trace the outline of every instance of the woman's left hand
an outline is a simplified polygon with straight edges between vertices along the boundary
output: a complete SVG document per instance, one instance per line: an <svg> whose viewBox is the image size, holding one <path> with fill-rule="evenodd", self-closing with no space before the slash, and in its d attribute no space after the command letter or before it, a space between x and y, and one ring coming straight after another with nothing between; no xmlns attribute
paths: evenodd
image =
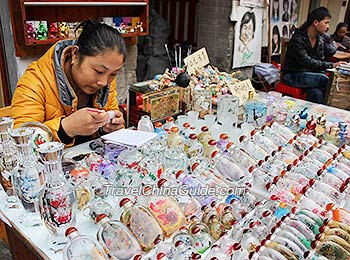
<svg viewBox="0 0 350 260"><path fill-rule="evenodd" d="M105 133L109 133L126 127L124 125L125 122L123 118L123 113L116 109L114 118L112 118L111 122L103 126L102 129Z"/></svg>

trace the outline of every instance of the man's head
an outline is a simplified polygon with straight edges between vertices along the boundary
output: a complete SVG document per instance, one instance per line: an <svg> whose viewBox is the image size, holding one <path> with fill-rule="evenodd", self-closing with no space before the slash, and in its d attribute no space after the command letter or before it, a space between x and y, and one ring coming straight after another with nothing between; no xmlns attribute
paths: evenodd
<svg viewBox="0 0 350 260"><path fill-rule="evenodd" d="M331 15L328 9L324 7L320 7L315 9L308 15L307 22L308 27L310 26L314 27L316 31L320 34L327 32L329 28L329 24L331 17Z"/></svg>

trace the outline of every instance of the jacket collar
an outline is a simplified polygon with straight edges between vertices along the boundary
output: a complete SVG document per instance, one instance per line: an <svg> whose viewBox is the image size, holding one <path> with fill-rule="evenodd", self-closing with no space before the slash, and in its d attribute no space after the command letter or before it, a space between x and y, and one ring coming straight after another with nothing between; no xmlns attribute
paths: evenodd
<svg viewBox="0 0 350 260"><path fill-rule="evenodd" d="M63 69L64 67L64 61L67 54L66 51L76 44L78 40L73 40L67 39L69 40L63 40L58 42L55 47L53 55L55 71L56 71L55 75L59 94L61 100L64 105L72 107L74 103L77 104L77 102L74 102L77 97L72 88L71 88L65 73ZM104 108L107 103L110 87L111 86L107 85L99 90L95 96L94 101L100 108Z"/></svg>

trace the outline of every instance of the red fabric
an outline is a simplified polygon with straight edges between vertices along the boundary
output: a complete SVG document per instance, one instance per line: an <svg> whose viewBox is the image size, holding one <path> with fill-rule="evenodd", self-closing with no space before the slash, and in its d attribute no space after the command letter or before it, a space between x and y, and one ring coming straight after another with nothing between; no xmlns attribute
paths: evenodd
<svg viewBox="0 0 350 260"><path fill-rule="evenodd" d="M296 87L289 86L281 82L279 82L276 86L276 87L275 91L279 92L285 95L304 100L306 100L306 94L305 90L298 88L294 88Z"/></svg>

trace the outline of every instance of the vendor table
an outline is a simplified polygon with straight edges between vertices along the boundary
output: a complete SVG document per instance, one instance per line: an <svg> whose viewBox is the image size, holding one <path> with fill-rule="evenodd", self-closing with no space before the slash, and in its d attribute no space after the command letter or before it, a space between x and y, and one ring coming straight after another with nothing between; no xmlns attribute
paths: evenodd
<svg viewBox="0 0 350 260"><path fill-rule="evenodd" d="M20 216L25 211L22 209L9 209L5 206L6 196L7 196L1 186L0 189L0 198L2 202L0 205L0 218L6 223L6 227L10 248L12 253L13 259L29 260L36 259L55 259L59 260L63 259L62 251L58 252L54 252L48 248L46 240L49 235L48 231L44 225L32 227L25 227L20 221ZM309 115L313 114L317 115L327 112L327 125L336 124L340 121L343 121L347 123L349 130L350 126L350 112L332 107L312 103L287 97L285 97L286 102L296 102L293 104L300 104L309 108ZM76 226L81 234L96 237L98 226L88 217L79 212L77 216L77 222ZM78 153L89 149L88 142L69 149L69 152ZM120 209L116 206L117 201L108 200L115 208ZM231 139L235 142L235 136Z"/></svg>

